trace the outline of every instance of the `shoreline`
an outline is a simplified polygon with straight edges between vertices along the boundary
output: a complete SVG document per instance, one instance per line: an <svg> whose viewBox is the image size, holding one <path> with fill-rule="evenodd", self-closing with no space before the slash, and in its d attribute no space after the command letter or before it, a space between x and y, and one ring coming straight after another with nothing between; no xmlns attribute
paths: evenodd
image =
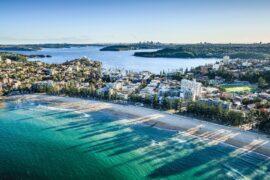
<svg viewBox="0 0 270 180"><path fill-rule="evenodd" d="M108 102L104 102L95 100L89 100L78 98L58 96L54 96L42 94L34 94L32 95L19 95L7 97L3 97L3 99L12 100L16 100L20 99L27 100L38 100L57 103L59 106L70 107L74 108L80 112L99 111L109 111L112 113L119 115L128 116L127 120L132 119L131 123L133 122L138 123L142 123L152 127L168 130L180 131L188 135L197 137L207 141L208 144L211 145L223 143L233 146L244 152L251 151L270 157L270 139L267 135L255 133L256 132L245 131L235 127L231 127L200 120L195 118L172 114L168 113L169 112L160 111L143 107L139 107L131 105L124 105L116 104Z"/></svg>

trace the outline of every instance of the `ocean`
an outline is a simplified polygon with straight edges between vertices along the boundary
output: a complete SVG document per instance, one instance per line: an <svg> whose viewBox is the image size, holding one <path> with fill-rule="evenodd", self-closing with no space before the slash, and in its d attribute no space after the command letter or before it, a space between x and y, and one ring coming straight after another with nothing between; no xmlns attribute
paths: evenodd
<svg viewBox="0 0 270 180"><path fill-rule="evenodd" d="M117 179L200 179L270 179L270 161L265 156L250 152L244 152L234 147L224 144L208 144L206 140L199 139L194 136L189 136L182 132L165 130L130 122L131 117L125 114L120 115L107 110L81 112L76 109L64 108L53 103L28 101L6 101L0 103L0 179L77 179L96 179L100 180Z"/></svg>

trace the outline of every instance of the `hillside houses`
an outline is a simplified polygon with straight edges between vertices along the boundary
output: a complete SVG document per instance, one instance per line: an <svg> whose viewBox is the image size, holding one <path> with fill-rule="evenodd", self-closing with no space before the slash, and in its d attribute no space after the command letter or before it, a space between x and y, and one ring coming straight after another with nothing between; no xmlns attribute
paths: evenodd
<svg viewBox="0 0 270 180"><path fill-rule="evenodd" d="M39 85L44 86L44 82L50 82L50 81L58 83L59 82L63 83L67 83L71 81L75 81L83 86L85 82L89 84L90 78L92 82L95 79L97 81L92 83L98 82L100 78L99 71L101 64L97 62L92 61L85 59L78 59L74 61L70 61L69 63L60 64L54 65L56 64L47 64L39 62L20 62L14 61L7 59L0 61L0 67L1 71L0 78L0 82L2 85L2 91L5 93L15 90L22 89L26 89L31 90L32 85L36 86Z"/></svg>
<svg viewBox="0 0 270 180"><path fill-rule="evenodd" d="M37 61L33 62L26 61L22 62L5 59L1 59L0 64L0 94L6 95L13 91L28 92L48 92L60 93L73 96L76 95L87 97L96 97L108 99L118 99L126 101L130 101L136 95L135 101L151 103L161 104L164 100L168 100L169 104L178 101L187 103L192 102L202 102L210 106L221 106L225 109L232 109L247 112L254 110L270 111L270 90L264 89L255 89L259 86L243 78L251 73L255 73L255 76L261 72L267 74L267 69L270 68L270 62L263 60L235 60L233 61L225 58L221 61L213 65L210 64L198 67L185 72L181 69L166 73L154 74L148 71L135 72L122 69L101 69L101 63L84 58L82 58L60 64L48 64ZM224 90L223 85L230 81L229 85L242 86L255 86L254 90L242 93L232 92L228 92ZM268 83L263 81L266 85Z"/></svg>

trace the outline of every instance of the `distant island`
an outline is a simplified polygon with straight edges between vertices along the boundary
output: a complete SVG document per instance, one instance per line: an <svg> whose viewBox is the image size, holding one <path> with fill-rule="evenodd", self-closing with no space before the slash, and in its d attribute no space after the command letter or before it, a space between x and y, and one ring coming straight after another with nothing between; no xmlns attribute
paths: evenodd
<svg viewBox="0 0 270 180"><path fill-rule="evenodd" d="M158 41L157 43L151 42L146 42L144 43L125 44L119 44L107 46L99 50L102 51L123 51L134 50L151 49L161 49L167 47L169 47L169 45L160 43Z"/></svg>
<svg viewBox="0 0 270 180"><path fill-rule="evenodd" d="M159 50L152 52L136 52L135 51L134 56L143 57L150 57L179 58L221 58L225 56L230 56L231 59L269 59L270 57L270 44L191 44L189 45L177 45L173 47L169 47Z"/></svg>

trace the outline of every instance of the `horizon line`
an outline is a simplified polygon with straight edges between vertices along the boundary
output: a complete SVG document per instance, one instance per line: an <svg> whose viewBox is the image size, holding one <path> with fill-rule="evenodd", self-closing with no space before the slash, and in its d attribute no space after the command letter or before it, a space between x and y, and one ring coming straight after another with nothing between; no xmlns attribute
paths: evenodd
<svg viewBox="0 0 270 180"><path fill-rule="evenodd" d="M150 43L152 42L156 44L157 43L164 44L181 45L186 45L203 44L240 44L270 44L270 42L233 42L198 42L190 43L192 42L186 43L166 42L152 41L151 41L140 41L136 42L94 42L90 43L81 42L83 43L75 42L47 42L29 43L0 43L0 45L35 45L52 44L66 44L83 45L99 45L106 44L110 45L117 44L133 44L146 43Z"/></svg>

